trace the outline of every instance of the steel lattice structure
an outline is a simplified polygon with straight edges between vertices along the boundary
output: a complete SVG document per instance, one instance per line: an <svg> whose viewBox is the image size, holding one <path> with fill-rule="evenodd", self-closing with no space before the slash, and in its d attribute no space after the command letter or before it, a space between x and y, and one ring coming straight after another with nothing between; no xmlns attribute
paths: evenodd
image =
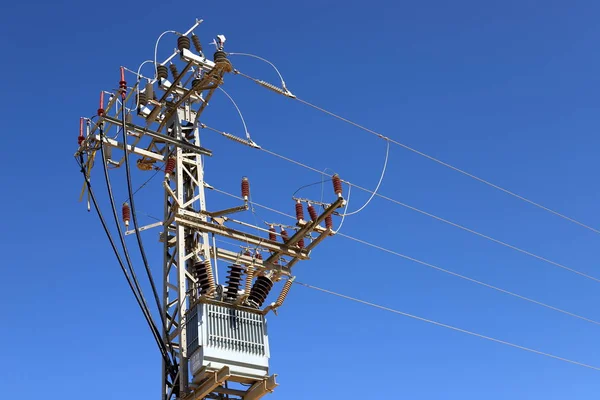
<svg viewBox="0 0 600 400"><path fill-rule="evenodd" d="M332 216L345 202L339 177L333 179L336 198L332 203L318 203L319 213L308 199L295 198L297 223L290 235L283 226L277 233L276 224L263 228L234 219L235 214L249 210L249 184L247 178L242 180L240 206L226 209L208 209L205 197L204 158L212 156L212 151L201 146L200 131L208 127L201 122L201 117L210 99L229 73L235 72L223 49L226 37L218 35L212 61L203 54L199 38L193 33L202 21L198 20L187 32L178 34L176 51L164 61L155 65L155 76L148 79L134 72L136 84L129 89L126 79L129 70L121 66L120 90L114 93L102 92L96 119L82 118L76 156L82 168L88 192L97 208L89 178L98 150L105 171L112 208L116 218L115 206L106 166L125 167L128 179L129 201L122 209L124 229L134 224L126 233L135 234L153 289L154 285L142 244L139 231L162 226L160 238L163 248L162 298L156 300L160 308L160 327L155 324L133 272L126 243L121 235L122 247L129 267L127 271L98 207L98 212L125 274L150 326L163 358L161 399L236 399L258 399L278 386L268 367L269 351L265 315L281 306L293 283L292 267L299 261L308 259L313 248L332 233ZM163 222L144 226L138 226L129 173L129 156L135 157L138 169L149 170L162 163L164 172ZM219 261L230 264L226 283L218 286L214 266ZM277 300L269 304L265 303L273 285L279 281L286 281ZM213 236L222 236L239 243L237 248L218 247ZM250 140L213 129L237 143L254 147L259 146ZM122 133L122 142L107 134L112 130ZM303 209L307 202L309 218L305 219ZM268 84L283 94L288 91ZM114 158L121 150L123 158ZM104 93L110 96L105 104Z"/></svg>

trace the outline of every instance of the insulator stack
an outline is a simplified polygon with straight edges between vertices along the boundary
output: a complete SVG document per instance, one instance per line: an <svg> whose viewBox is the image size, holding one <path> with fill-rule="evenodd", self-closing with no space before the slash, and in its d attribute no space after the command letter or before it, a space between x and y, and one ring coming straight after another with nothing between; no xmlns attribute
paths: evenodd
<svg viewBox="0 0 600 400"><path fill-rule="evenodd" d="M318 217L317 211L316 210L312 204L308 203L308 212L312 221L316 221Z"/></svg>
<svg viewBox="0 0 600 400"><path fill-rule="evenodd" d="M82 116L80 119L80 124L78 140L78 145L80 146L84 140L85 138L83 134L84 119Z"/></svg>
<svg viewBox="0 0 600 400"><path fill-rule="evenodd" d="M276 232L274 227L272 226L270 226L269 231L269 240L274 241L276 241Z"/></svg>
<svg viewBox="0 0 600 400"><path fill-rule="evenodd" d="M177 68L175 64L171 63L169 66L169 68L171 72L173 79L176 80L178 78L179 74Z"/></svg>
<svg viewBox="0 0 600 400"><path fill-rule="evenodd" d="M244 270L243 266L234 264L229 267L228 276L226 282L226 289L225 298L231 300L236 300L240 287Z"/></svg>
<svg viewBox="0 0 600 400"><path fill-rule="evenodd" d="M247 177L243 177L242 179L241 186L241 191L244 201L248 201L250 193L250 190L249 181Z"/></svg>
<svg viewBox="0 0 600 400"><path fill-rule="evenodd" d="M120 70L120 80L119 84L121 91L121 96L124 100L126 96L127 85L127 83L125 80L125 72L124 67L121 67Z"/></svg>
<svg viewBox="0 0 600 400"><path fill-rule="evenodd" d="M191 85L192 89L194 89L199 85L202 80L201 78L195 78L194 80L193 78Z"/></svg>
<svg viewBox="0 0 600 400"><path fill-rule="evenodd" d="M128 203L124 203L122 206L122 218L124 223L126 227L129 227L129 225L131 217L131 212L130 207Z"/></svg>
<svg viewBox="0 0 600 400"><path fill-rule="evenodd" d="M289 279L291 280L287 280L282 289L282 290L275 303L275 306L278 307L282 306L293 284L293 280Z"/></svg>
<svg viewBox="0 0 600 400"><path fill-rule="evenodd" d="M297 201L296 205L295 203L296 217L299 222L303 220L304 220L304 213L302 203L299 201Z"/></svg>
<svg viewBox="0 0 600 400"><path fill-rule="evenodd" d="M219 50L214 53L213 58L214 62L217 63L225 61L229 61L227 59L227 54L223 51Z"/></svg>
<svg viewBox="0 0 600 400"><path fill-rule="evenodd" d="M148 100L147 94L143 92L139 92L137 98L137 102L139 107L141 107L147 104Z"/></svg>
<svg viewBox="0 0 600 400"><path fill-rule="evenodd" d="M257 251L256 255L255 253L255 258L259 260L263 260L263 257L261 253Z"/></svg>
<svg viewBox="0 0 600 400"><path fill-rule="evenodd" d="M189 49L190 47L190 38L186 36L179 36L177 40L177 46L180 51L183 51L183 49Z"/></svg>
<svg viewBox="0 0 600 400"><path fill-rule="evenodd" d="M289 93L286 92L282 89L268 82L262 81L263 80L259 80L255 82L266 88L276 92L285 96L287 96Z"/></svg>
<svg viewBox="0 0 600 400"><path fill-rule="evenodd" d="M248 300L251 305L257 308L260 308L266 299L269 293L273 286L273 281L265 276L259 276L252 287Z"/></svg>
<svg viewBox="0 0 600 400"><path fill-rule="evenodd" d="M166 176L167 180L174 171L176 165L176 161L175 157L169 157L167 160L165 167L165 178Z"/></svg>
<svg viewBox="0 0 600 400"><path fill-rule="evenodd" d="M102 90L100 94L99 107L96 114L99 116L103 116L104 114L104 93Z"/></svg>
<svg viewBox="0 0 600 400"><path fill-rule="evenodd" d="M332 177L332 179L334 191L339 197L341 197L343 192L342 187L342 183L340 178L338 174L334 174Z"/></svg>
<svg viewBox="0 0 600 400"><path fill-rule="evenodd" d="M281 236L284 243L288 241L289 240L289 236L287 232L284 228L281 228Z"/></svg>
<svg viewBox="0 0 600 400"><path fill-rule="evenodd" d="M198 53L202 53L203 52L202 47L200 40L198 36L194 34L192 34L191 37L193 44L195 48Z"/></svg>
<svg viewBox="0 0 600 400"><path fill-rule="evenodd" d="M245 286L244 287L245 295L249 295L251 290L253 278L254 278L254 267L250 266L248 266L246 270Z"/></svg>
<svg viewBox="0 0 600 400"><path fill-rule="evenodd" d="M327 215L325 218L325 224L327 229L332 229L333 227L332 217L331 215Z"/></svg>
<svg viewBox="0 0 600 400"><path fill-rule="evenodd" d="M305 247L305 243L304 238L302 238L297 242L297 246L301 249L303 249Z"/></svg>
<svg viewBox="0 0 600 400"><path fill-rule="evenodd" d="M158 65L156 69L157 71L157 77L159 80L168 78L168 69L166 66L162 65Z"/></svg>
<svg viewBox="0 0 600 400"><path fill-rule="evenodd" d="M147 82L145 86L145 90L144 92L147 98L147 101L151 99L154 99L154 92L153 85L149 82Z"/></svg>
<svg viewBox="0 0 600 400"><path fill-rule="evenodd" d="M203 295L208 295L214 292L216 288L215 287L214 279L211 265L208 259L204 261L198 261L193 264L192 268L192 272L195 278L197 279L198 287Z"/></svg>

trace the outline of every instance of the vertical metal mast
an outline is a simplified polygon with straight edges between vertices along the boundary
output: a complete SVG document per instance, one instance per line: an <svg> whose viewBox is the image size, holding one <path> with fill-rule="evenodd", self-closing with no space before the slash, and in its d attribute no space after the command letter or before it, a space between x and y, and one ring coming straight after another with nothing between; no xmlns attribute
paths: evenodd
<svg viewBox="0 0 600 400"><path fill-rule="evenodd" d="M173 345L173 360L178 366L178 382L172 380L163 361L163 399L168 400L173 393L186 393L188 389L188 365L186 328L186 319L189 303L189 296L194 286L187 283L197 281L190 272L194 263L200 261L210 265L210 250L208 232L197 232L176 222L175 217L182 209L198 211L202 220L206 221L205 211L204 176L202 154L187 153L181 147L174 145L167 145L165 152L171 163L174 161L175 172L166 176L164 184L165 192L164 219L165 223L163 232L164 248L164 288L163 311L167 325L164 341ZM183 115L192 113L186 106L187 110L178 110L173 117L166 125L170 135L179 140L187 140L200 147L199 129L193 125L184 127L183 124L192 124ZM214 282L211 276L212 285L214 289Z"/></svg>

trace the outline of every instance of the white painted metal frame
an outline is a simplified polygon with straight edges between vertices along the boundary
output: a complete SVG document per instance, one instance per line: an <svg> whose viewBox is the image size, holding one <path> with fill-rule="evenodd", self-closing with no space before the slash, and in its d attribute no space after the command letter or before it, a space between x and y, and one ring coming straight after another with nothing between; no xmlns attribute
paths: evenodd
<svg viewBox="0 0 600 400"><path fill-rule="evenodd" d="M172 382L163 364L163 400L169 400L173 385L179 384L179 394L188 393L188 371L187 338L185 329L187 312L189 305L189 294L195 279L188 271L188 267L196 261L210 259L210 245L208 233L200 233L177 222L177 216L181 214L183 208L206 211L204 188L203 163L201 154L184 152L182 147L167 143L164 151L165 157L176 157L176 167L175 172L169 181L165 182L165 197L163 242L164 246L164 269L163 314L167 323L164 339L172 344L174 351L173 357L179 367L179 382ZM179 109L167 124L172 127L171 131L175 139L184 140L181 122L185 119L186 110ZM194 129L194 146L200 146L198 127Z"/></svg>

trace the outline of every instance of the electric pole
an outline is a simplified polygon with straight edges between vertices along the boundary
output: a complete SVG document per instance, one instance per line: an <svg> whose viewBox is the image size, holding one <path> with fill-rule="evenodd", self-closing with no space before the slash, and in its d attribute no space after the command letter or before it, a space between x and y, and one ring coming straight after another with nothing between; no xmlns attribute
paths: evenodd
<svg viewBox="0 0 600 400"><path fill-rule="evenodd" d="M237 220L237 215L249 211L250 181L242 178L238 207L224 209L206 206L205 190L212 188L205 182L204 165L214 155L212 150L202 147L201 131L208 127L200 120L211 98L227 76L235 71L224 50L225 36L219 34L214 42L216 50L210 58L205 55L199 38L194 32L202 21L198 20L187 32L177 34L177 49L163 62L154 61L154 76L146 77L122 66L118 92L101 92L99 108L94 118L82 118L76 156L80 162L91 196L90 175L98 151L102 151L101 162L114 168L126 168L129 202L122 205L122 223L118 228L136 237L153 290L154 286L139 232L161 226L160 239L163 247L162 297L156 299L160 312L156 325L139 288L138 298L162 354L161 400L184 399L258 399L273 391L278 384L269 369L269 344L265 316L282 305L293 283L292 267L299 261L308 259L315 246L333 234L332 217L345 204L340 177L333 177L335 199L327 204L296 197L296 226L271 223L263 227ZM138 226L130 176L129 158L141 171L148 171L159 168L164 172L163 221L145 226ZM210 128L239 144L258 147L252 140ZM266 303L270 292L279 281L284 284L275 302ZM218 263L228 265L224 282L219 284ZM217 246L217 237L223 237L237 246ZM129 73L135 76L135 85L128 88L126 80ZM108 134L111 130L122 135L122 140ZM286 88L276 88L278 92L289 93ZM124 242L122 252L129 254ZM303 215L307 206L308 218Z"/></svg>

